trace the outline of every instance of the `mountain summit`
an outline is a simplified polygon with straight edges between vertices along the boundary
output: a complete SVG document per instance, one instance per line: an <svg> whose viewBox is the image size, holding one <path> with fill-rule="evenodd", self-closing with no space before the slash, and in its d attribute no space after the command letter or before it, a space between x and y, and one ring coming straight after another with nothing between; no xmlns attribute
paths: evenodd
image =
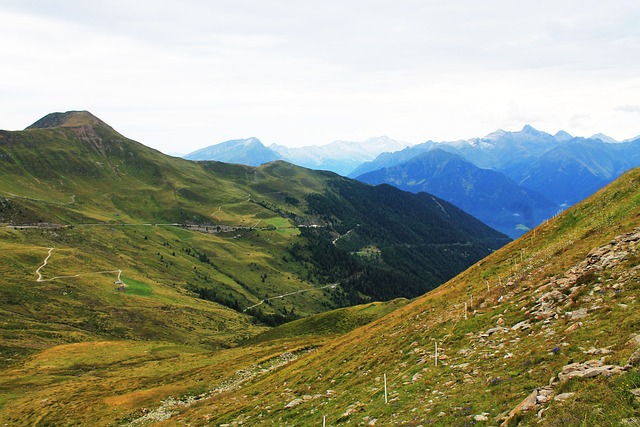
<svg viewBox="0 0 640 427"><path fill-rule="evenodd" d="M244 139L240 139L232 140L200 149L184 156L185 159L192 160L213 160L231 163L242 164L250 166L258 166L276 160L283 159L278 153L271 149L264 146L260 140L254 137Z"/></svg>
<svg viewBox="0 0 640 427"><path fill-rule="evenodd" d="M41 129L63 127L77 127L89 125L99 125L108 126L107 124L88 111L85 110L81 111L77 111L57 112L48 114L25 129Z"/></svg>

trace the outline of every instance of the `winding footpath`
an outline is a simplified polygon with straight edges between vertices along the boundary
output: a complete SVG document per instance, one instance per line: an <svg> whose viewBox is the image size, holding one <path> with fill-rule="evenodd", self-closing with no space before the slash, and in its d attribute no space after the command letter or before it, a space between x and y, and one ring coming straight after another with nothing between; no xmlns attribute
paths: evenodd
<svg viewBox="0 0 640 427"><path fill-rule="evenodd" d="M121 278L122 270L120 269L116 270L102 271L95 272L83 273L72 275L56 276L48 279L44 279L40 270L45 267L50 259L55 248L48 248L48 254L41 265L35 271L38 276L36 280L38 282L48 282L53 281L57 279L68 278L73 278L83 276L99 274L104 274L117 273L117 282L121 282Z"/></svg>
<svg viewBox="0 0 640 427"><path fill-rule="evenodd" d="M48 254L44 261L42 265L39 266L36 270L36 274L38 275L37 282L43 282L42 274L40 272L41 269L47 265L48 261L50 258L54 249L55 248L48 248Z"/></svg>

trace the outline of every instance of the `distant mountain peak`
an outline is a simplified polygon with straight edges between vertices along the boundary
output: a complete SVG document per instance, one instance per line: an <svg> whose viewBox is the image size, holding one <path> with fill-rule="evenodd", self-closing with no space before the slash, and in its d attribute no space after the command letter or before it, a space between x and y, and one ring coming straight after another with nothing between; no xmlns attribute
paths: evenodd
<svg viewBox="0 0 640 427"><path fill-rule="evenodd" d="M192 160L213 160L231 163L243 164L251 166L258 166L272 161L281 159L281 156L273 150L264 146L262 142L256 137L248 137L250 138L232 140L206 147L195 151L184 156L185 159Z"/></svg>
<svg viewBox="0 0 640 427"><path fill-rule="evenodd" d="M545 132L540 131L536 129L532 126L528 124L526 126L525 124L520 132L520 133L537 136L538 135L545 134Z"/></svg>
<svg viewBox="0 0 640 427"><path fill-rule="evenodd" d="M627 143L629 142L633 142L639 140L640 140L640 135L637 135L637 136L630 138L624 140L623 142Z"/></svg>
<svg viewBox="0 0 640 427"><path fill-rule="evenodd" d="M603 142L608 143L616 143L620 142L618 141L613 138L606 135L602 133L598 133L593 135L588 139L597 139Z"/></svg>
<svg viewBox="0 0 640 427"><path fill-rule="evenodd" d="M78 111L56 112L48 114L31 125L26 128L29 129L38 129L62 127L77 127L89 125L101 125L108 126L107 124L88 111Z"/></svg>
<svg viewBox="0 0 640 427"><path fill-rule="evenodd" d="M508 132L502 129L497 129L497 130L485 136L482 140L492 140L500 138L506 134L508 133Z"/></svg>
<svg viewBox="0 0 640 427"><path fill-rule="evenodd" d="M554 135L555 139L561 142L573 139L573 136L567 132L563 130L560 130Z"/></svg>

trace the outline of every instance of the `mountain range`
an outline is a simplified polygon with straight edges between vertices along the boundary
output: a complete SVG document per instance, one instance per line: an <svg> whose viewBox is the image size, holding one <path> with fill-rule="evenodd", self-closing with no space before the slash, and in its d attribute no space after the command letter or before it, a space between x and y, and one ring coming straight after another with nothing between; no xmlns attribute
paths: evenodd
<svg viewBox="0 0 640 427"><path fill-rule="evenodd" d="M383 153L371 162L362 164L349 175L368 183L376 184L384 182L409 191L428 191L459 206L488 224L515 238L559 211L584 199L613 180L627 170L640 165L640 139L623 142L615 142L602 134L589 138L575 138L563 131L553 135L525 126L520 132L497 131L482 138L450 142L429 142L416 145L394 153ZM458 163L467 162L462 173L460 165L456 173L450 169L452 155ZM451 156L444 156L443 151L449 152ZM429 168L423 164L428 160ZM436 164L438 158L443 164Z"/></svg>
<svg viewBox="0 0 640 427"><path fill-rule="evenodd" d="M250 320L271 325L335 308L367 301L416 296L435 287L509 241L508 237L494 230L444 200L426 194L414 195L389 186L373 187L329 172L308 170L279 160L257 167L215 162L195 162L167 156L121 135L87 111L50 114L22 131L0 131L0 218L3 247L19 258L35 247L33 262L52 247L60 257L51 274L65 276L70 272L125 270L124 283L140 283L139 288L167 295L181 294L192 305L193 296L217 303L216 310L226 309L224 316L241 325ZM112 337L139 336L124 319L135 314L111 301L113 289L108 287L95 295L75 287L80 303L89 305L70 330L65 322L56 326L64 337L74 329L84 336L99 330ZM0 289L2 301L13 301L5 315L43 298L37 288L22 289L36 277L36 266L17 271L10 262L2 264L6 285ZM27 315L35 326L47 329L52 316L63 320L67 299L56 293L42 300L53 307L47 312ZM105 310L119 312L117 319L97 326L98 319L106 317ZM227 339L213 332L209 336L214 347ZM290 293L287 300L274 297Z"/></svg>
<svg viewBox="0 0 640 427"><path fill-rule="evenodd" d="M397 141L385 136L366 139L360 142L346 141L335 141L329 144L318 146L288 147L274 144L267 147L256 138L234 140L212 145L188 154L182 157L191 160L212 160L256 166L275 160L284 160L303 167L316 170L327 170L345 176L362 163L373 160L381 153L391 151L397 151L405 148L408 144Z"/></svg>
<svg viewBox="0 0 640 427"><path fill-rule="evenodd" d="M393 166L372 171L358 176L358 180L374 185L384 183L393 185L403 190L414 192L427 192L447 200L494 228L512 237L518 237L559 211L559 206L541 194L519 185L502 173L488 169L481 169L457 154L436 148L411 158L404 162Z"/></svg>
<svg viewBox="0 0 640 427"><path fill-rule="evenodd" d="M423 192L414 195L385 184L372 186L328 172L313 171L279 161L257 167L171 158L125 137L86 111L52 114L22 132L0 131L0 319L0 424L14 426L264 425L268 426L355 425L518 426L633 426L640 418L640 309L640 168L629 171L599 191L512 242L444 200ZM433 162L464 171L468 165L443 150ZM404 294L416 297L374 301Z"/></svg>
<svg viewBox="0 0 640 427"><path fill-rule="evenodd" d="M258 166L273 161L283 159L278 153L266 147L256 138L250 138L246 139L232 140L223 143L206 147L183 156L185 159L198 161L203 160L214 160L229 163L241 164L251 166Z"/></svg>
<svg viewBox="0 0 640 427"><path fill-rule="evenodd" d="M186 156L191 159L210 159L255 165L265 163L277 158L312 169L326 169L373 184L386 183L411 192L427 191L455 204L493 227L514 238L565 208L589 196L630 168L640 165L640 138L633 138L620 142L603 134L596 134L588 138L574 137L563 130L552 135L527 125L517 132L498 130L482 138L445 142L428 142L411 146L399 143L387 137L375 138L358 143L339 141L319 147L290 148L274 145L266 147L255 139L232 141L212 146ZM470 163L463 167L464 173L446 173L452 169L450 160L441 154L429 157L424 154L433 150L445 151L458 156L455 161ZM441 166L433 163L439 158L444 162ZM427 161L430 166L418 165Z"/></svg>
<svg viewBox="0 0 640 427"><path fill-rule="evenodd" d="M558 204L567 207L591 194L627 170L640 165L640 139L611 144L611 138L601 136L587 139L578 137L572 137L566 132L559 132L554 136L527 125L517 132L496 131L482 138L450 142L428 142L410 147L399 152L382 154L372 162L364 163L353 171L349 176L356 177L381 168L395 166L420 154L437 148L457 154L480 168L493 170L504 174L517 184L541 194Z"/></svg>

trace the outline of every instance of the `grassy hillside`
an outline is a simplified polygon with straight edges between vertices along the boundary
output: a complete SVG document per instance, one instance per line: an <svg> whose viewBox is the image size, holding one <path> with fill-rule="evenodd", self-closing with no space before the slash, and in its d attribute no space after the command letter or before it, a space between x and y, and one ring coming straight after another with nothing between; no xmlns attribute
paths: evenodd
<svg viewBox="0 0 640 427"><path fill-rule="evenodd" d="M5 230L7 234L0 242L17 240L23 244L12 251L32 251L31 247L56 247L55 266L60 256L70 264L60 270L69 274L97 270L90 265L103 263L106 269L130 269L133 273L240 311L255 305L248 313L269 324L368 300L415 296L436 286L506 242L507 238L452 207L397 191L366 186L326 172L311 171L278 161L258 168L214 162L197 163L169 157L126 138L88 112L53 113L21 132L0 132L0 221L10 225L40 226L30 230ZM400 247L416 246L416 239L423 245L437 244L429 250L415 251L425 267L419 270L394 255ZM378 247L381 258L375 261L356 254L366 247ZM332 265L323 265L306 255L320 251L331 256ZM375 217L362 210L362 204L367 200L374 201ZM21 273L33 268L39 255L33 255ZM431 258L451 257L448 263L428 263ZM346 239L338 239L356 227L355 220L363 225ZM65 250L82 254L82 258L63 257ZM1 291L19 293L23 283ZM272 297L291 293L286 301ZM410 216L411 233L405 231ZM43 224L67 227L43 228ZM9 270L17 264L4 263Z"/></svg>
<svg viewBox="0 0 640 427"><path fill-rule="evenodd" d="M169 157L124 137L87 112L52 113L24 131L0 133L0 425L113 425L133 421L168 396L214 396L250 379L259 378L345 332L386 314L407 302L372 303L377 299L412 297L434 287L505 243L508 239L443 201L424 195L415 196L389 187L370 187L327 172L311 171L279 161L256 168L213 162L196 163ZM273 332L269 326L300 319ZM313 316L360 302L368 304Z"/></svg>
<svg viewBox="0 0 640 427"><path fill-rule="evenodd" d="M605 426L634 425L640 417L640 404L637 397L640 386L640 311L637 307L640 289L638 245L640 241L640 170L633 170L583 203L572 208L500 250L437 289L382 318L334 340L281 369L210 398L206 397L186 406L164 405L174 413L168 420L153 425L174 425L179 422L195 425L322 425L324 415L327 425L431 425L454 426L482 425ZM384 395L384 375L387 379L387 404Z"/></svg>

